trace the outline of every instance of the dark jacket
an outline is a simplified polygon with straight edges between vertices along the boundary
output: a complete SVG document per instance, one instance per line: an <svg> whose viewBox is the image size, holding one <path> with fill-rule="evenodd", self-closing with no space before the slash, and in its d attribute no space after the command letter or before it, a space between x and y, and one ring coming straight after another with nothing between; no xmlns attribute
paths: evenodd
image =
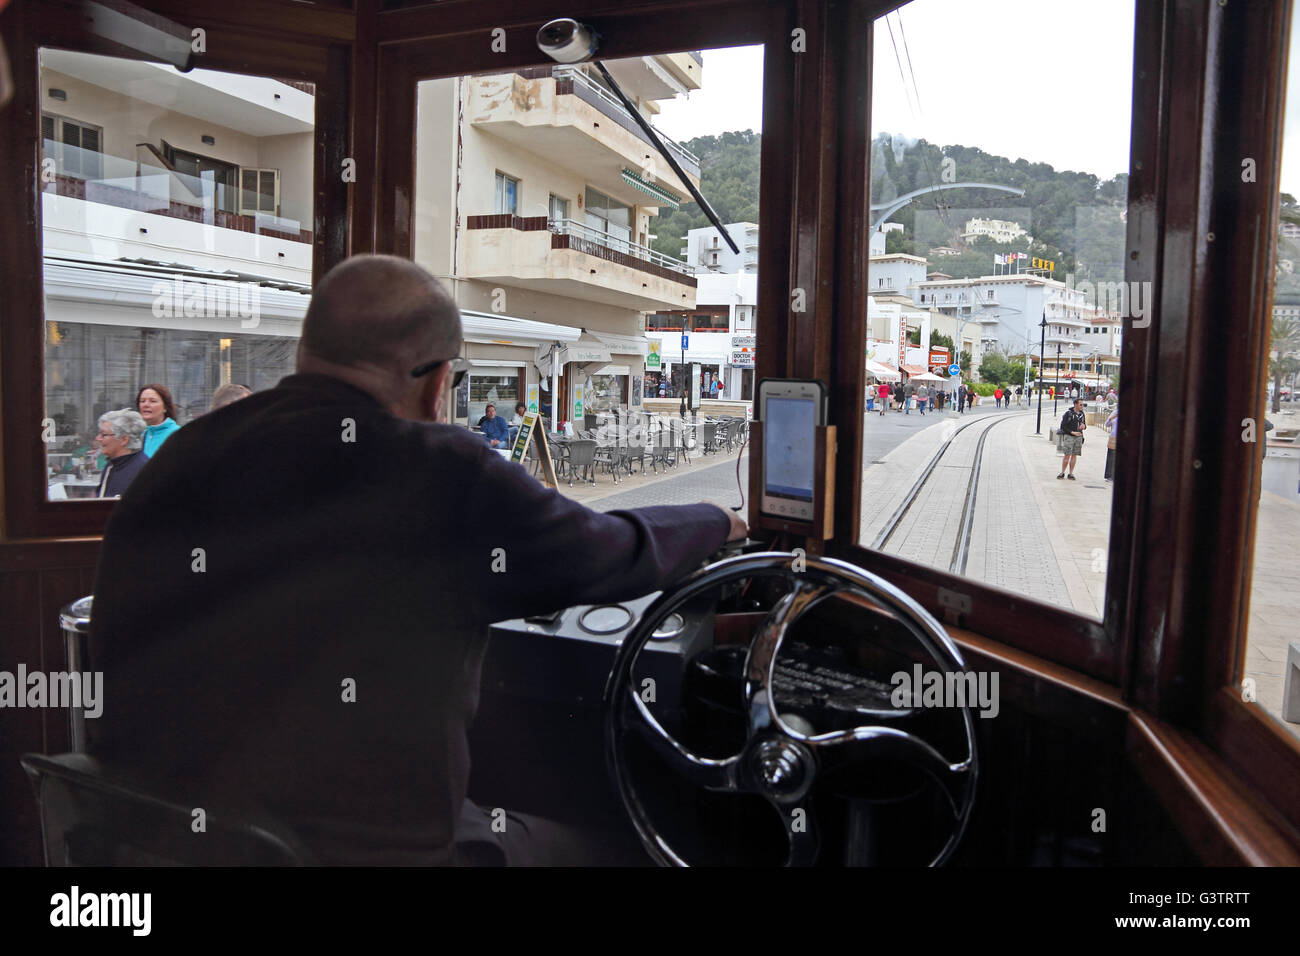
<svg viewBox="0 0 1300 956"><path fill-rule="evenodd" d="M1071 435L1075 432L1083 432L1086 427L1086 418L1085 413L1081 412L1076 413L1072 408L1065 412L1061 421L1059 431L1064 434Z"/></svg>
<svg viewBox="0 0 1300 956"><path fill-rule="evenodd" d="M549 490L462 428L399 420L359 390L324 376L296 375L267 390L198 419L168 440L114 510L106 530L94 592L92 652L104 677L105 713L90 726L92 750L128 759L210 795L257 802L295 828L324 863L446 863L470 773L466 732L476 708L488 623L574 604L621 600L662 588L694 569L726 540L729 524L721 509L701 504L599 514Z"/></svg>
<svg viewBox="0 0 1300 956"><path fill-rule="evenodd" d="M122 495L149 459L141 450L110 460L103 473L95 497L112 498Z"/></svg>
<svg viewBox="0 0 1300 956"><path fill-rule="evenodd" d="M479 422L484 438L489 440L494 439L501 441L504 445L509 439L509 426L500 415L489 418L485 417Z"/></svg>

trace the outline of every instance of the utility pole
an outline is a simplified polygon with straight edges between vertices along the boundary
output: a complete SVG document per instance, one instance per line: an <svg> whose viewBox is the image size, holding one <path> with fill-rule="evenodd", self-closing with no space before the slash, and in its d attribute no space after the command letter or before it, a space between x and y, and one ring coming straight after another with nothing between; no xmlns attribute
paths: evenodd
<svg viewBox="0 0 1300 956"><path fill-rule="evenodd" d="M1041 434L1042 398L1042 385L1045 368L1044 354L1045 344L1045 330L1047 326L1044 309L1042 320L1040 323L1040 373L1038 379L1038 407L1037 414L1036 435Z"/></svg>

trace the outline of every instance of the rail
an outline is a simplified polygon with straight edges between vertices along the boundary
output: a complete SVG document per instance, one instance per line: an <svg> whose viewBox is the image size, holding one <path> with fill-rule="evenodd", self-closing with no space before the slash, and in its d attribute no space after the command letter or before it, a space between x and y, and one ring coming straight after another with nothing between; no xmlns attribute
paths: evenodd
<svg viewBox="0 0 1300 956"><path fill-rule="evenodd" d="M991 419L977 419L967 422L956 428L930 459L918 480L870 545L873 550L882 550L900 526L944 456L961 433L974 425L988 423L980 434L971 467L949 571L955 574L964 574L968 557L984 444L988 434L997 424L1028 413L1028 411L995 416Z"/></svg>

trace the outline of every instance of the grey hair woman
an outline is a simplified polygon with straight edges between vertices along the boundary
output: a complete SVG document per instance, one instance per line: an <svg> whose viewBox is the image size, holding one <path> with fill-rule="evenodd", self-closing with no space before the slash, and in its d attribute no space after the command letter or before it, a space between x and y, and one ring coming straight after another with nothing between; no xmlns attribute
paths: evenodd
<svg viewBox="0 0 1300 956"><path fill-rule="evenodd" d="M96 496L111 498L121 496L148 459L142 451L145 432L148 427L142 415L136 410L126 408L105 413L98 418L98 432L94 442L109 462L101 476Z"/></svg>

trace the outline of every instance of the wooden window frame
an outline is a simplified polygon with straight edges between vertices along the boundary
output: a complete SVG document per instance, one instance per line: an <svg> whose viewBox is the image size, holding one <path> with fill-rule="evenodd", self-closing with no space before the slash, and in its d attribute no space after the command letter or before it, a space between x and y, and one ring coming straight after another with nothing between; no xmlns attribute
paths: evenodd
<svg viewBox="0 0 1300 956"><path fill-rule="evenodd" d="M188 26L207 30L207 48L198 65L210 69L316 83L316 138L314 151L313 276L320 276L349 253L347 222L351 192L339 173L344 157L356 157L359 178L367 172L365 150L351 144L355 98L351 44L357 35L353 14L323 10L313 14L316 35L301 36L300 9L271 2L232 23L229 3L155 1L145 5ZM39 48L47 47L138 59L139 53L82 33L80 7L69 0L51 0L42 4L13 4L0 19L16 90L6 116L22 118L14 136L0 138L0 166L33 187L0 191L0 261L8 275L8 305L15 314L43 316L41 213L39 182L41 149ZM41 422L44 417L43 379L32 381L31 356L43 356L43 322L5 324L0 339L0 377L5 415L0 533L8 540L102 535L113 503L95 500L47 502Z"/></svg>

